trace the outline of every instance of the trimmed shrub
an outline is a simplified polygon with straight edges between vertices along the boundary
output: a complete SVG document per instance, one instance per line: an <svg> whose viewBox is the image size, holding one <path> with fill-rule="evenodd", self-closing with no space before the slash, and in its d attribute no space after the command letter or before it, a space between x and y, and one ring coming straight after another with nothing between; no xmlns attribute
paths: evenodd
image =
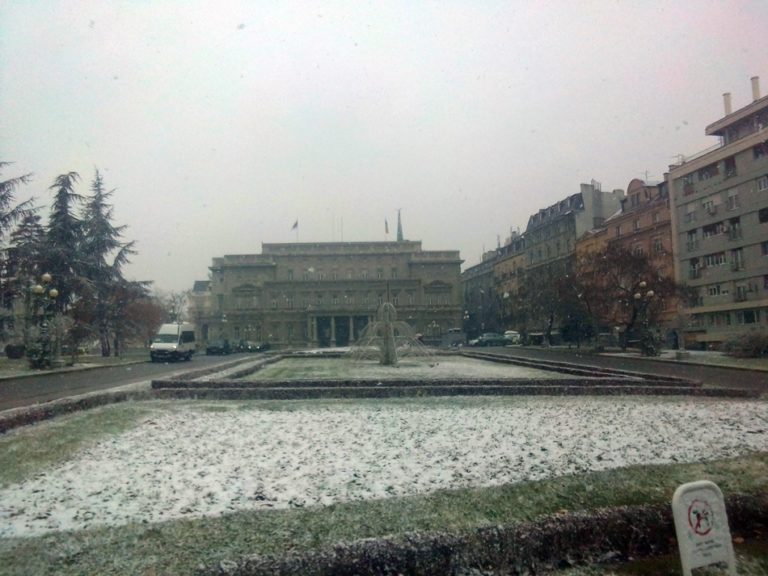
<svg viewBox="0 0 768 576"><path fill-rule="evenodd" d="M730 356L742 358L755 358L768 357L768 332L762 331L752 331L734 338L725 342L723 348L726 354Z"/></svg>

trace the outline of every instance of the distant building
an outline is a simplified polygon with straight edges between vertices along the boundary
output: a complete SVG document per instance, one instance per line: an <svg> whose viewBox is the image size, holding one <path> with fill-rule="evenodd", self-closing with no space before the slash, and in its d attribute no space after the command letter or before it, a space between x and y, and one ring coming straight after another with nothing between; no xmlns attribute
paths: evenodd
<svg viewBox="0 0 768 576"><path fill-rule="evenodd" d="M485 254L481 263L466 269L462 275L465 308L468 313L470 329L496 331L516 329L536 340L541 338L550 326L553 316L551 312L557 303L556 285L559 279L571 271L575 258L576 240L589 231L602 226L607 218L619 211L624 192L619 189L604 193L595 181L589 184L581 184L580 191L530 216L526 230L523 234L512 234L504 246Z"/></svg>
<svg viewBox="0 0 768 576"><path fill-rule="evenodd" d="M552 309L556 301L556 281L572 271L575 260L576 240L590 230L603 226L606 219L619 210L624 194L623 190L617 189L610 192L602 192L598 182L581 185L581 191L530 216L525 233L526 282L529 293L522 296L530 302L538 301L538 305L530 309L531 315L526 319L528 332L534 336L541 336L550 326L553 316Z"/></svg>
<svg viewBox="0 0 768 576"><path fill-rule="evenodd" d="M422 251L421 241L404 241L393 242L270 243L262 245L262 254L228 255L212 259L210 284L196 283L192 298L192 315L200 329L203 340L226 338L233 340L269 341L274 344L288 346L345 346L356 341L367 324L375 318L378 306L388 298L396 307L399 319L408 322L416 331L428 337L438 337L449 329L461 326L462 316L460 274L461 259L458 251ZM199 287L201 296L194 296Z"/></svg>
<svg viewBox="0 0 768 576"><path fill-rule="evenodd" d="M676 279L694 288L696 295L684 312L691 318L684 330L687 344L716 345L736 335L768 325L768 97L760 97L759 79L752 78L753 102L735 112L731 110L730 94L724 94L725 116L707 127L705 133L720 138L720 144L670 167L666 178L672 199L672 222Z"/></svg>
<svg viewBox="0 0 768 576"><path fill-rule="evenodd" d="M626 196L622 201L620 211L606 220L605 225L606 233L604 238L609 245L617 245L630 252L647 255L660 277L674 279L674 261L670 206L666 182L655 184L648 184L638 179L633 179L628 186ZM665 302L666 307L660 318L661 328L673 330L677 313L678 303L675 298ZM647 278L648 288L653 289L654 278Z"/></svg>
<svg viewBox="0 0 768 576"><path fill-rule="evenodd" d="M464 307L464 328L469 337L475 337L484 332L494 332L499 330L499 302L494 283L494 267L498 260L498 254L496 250L484 252L480 263L466 269L461 276Z"/></svg>

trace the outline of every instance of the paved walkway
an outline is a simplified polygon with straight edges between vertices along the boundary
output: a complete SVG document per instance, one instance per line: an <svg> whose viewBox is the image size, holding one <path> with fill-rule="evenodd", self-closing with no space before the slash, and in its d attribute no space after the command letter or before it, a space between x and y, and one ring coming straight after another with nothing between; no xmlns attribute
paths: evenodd
<svg viewBox="0 0 768 576"><path fill-rule="evenodd" d="M647 358L634 351L623 352L617 351L602 352L601 355L617 357L627 357L659 361L663 361L741 369L768 371L768 358L735 358L718 351L686 351L664 350L660 356Z"/></svg>

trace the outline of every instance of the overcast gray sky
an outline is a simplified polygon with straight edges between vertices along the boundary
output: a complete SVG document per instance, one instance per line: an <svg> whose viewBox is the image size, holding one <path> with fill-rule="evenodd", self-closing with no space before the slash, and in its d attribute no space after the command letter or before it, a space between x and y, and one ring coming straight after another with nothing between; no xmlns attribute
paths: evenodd
<svg viewBox="0 0 768 576"><path fill-rule="evenodd" d="M691 155L717 142L703 135L704 127L723 115L722 92L731 91L735 110L751 101L750 76L763 75L763 94L768 88L768 1L611 1L271 2L105 2L68 0L4 2L0 7L0 159L16 163L2 177L34 172L34 182L20 193L50 203L48 187L58 173L79 171L84 193L97 166L114 193L115 221L128 225L127 238L137 240L139 253L127 271L131 278L152 280L163 290L189 289L195 279L205 279L214 255L260 252L261 242L296 242L295 221L300 242L385 240L385 217L393 240L397 209L401 207L406 238L423 240L424 249L459 249L467 267L516 227L524 230L529 214L579 190L579 183L598 180L604 189L623 188L635 177L659 180L677 154Z"/></svg>

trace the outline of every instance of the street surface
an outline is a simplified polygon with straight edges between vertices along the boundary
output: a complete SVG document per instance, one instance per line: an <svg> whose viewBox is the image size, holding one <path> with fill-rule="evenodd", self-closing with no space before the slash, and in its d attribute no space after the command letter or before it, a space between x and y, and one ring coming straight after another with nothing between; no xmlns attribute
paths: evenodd
<svg viewBox="0 0 768 576"><path fill-rule="evenodd" d="M199 355L190 362L164 363L143 363L78 371L54 373L14 379L0 380L0 411L87 393L150 381L154 378L167 377L173 374L229 362L240 355L222 357ZM580 352L575 349L548 348L492 347L482 349L483 352L524 358L566 362L574 365L602 367L679 377L700 381L706 386L716 387L739 388L768 392L768 372L672 362L620 356L595 355Z"/></svg>
<svg viewBox="0 0 768 576"><path fill-rule="evenodd" d="M143 382L162 376L166 377L176 372L184 372L227 362L236 357L243 357L239 354L230 356L215 356L197 355L189 362L161 363L151 363L148 357L146 362L142 363L67 372L49 373L0 381L0 411L87 393Z"/></svg>
<svg viewBox="0 0 768 576"><path fill-rule="evenodd" d="M768 372L665 361L633 357L601 355L580 352L575 349L518 347L492 347L483 349L483 351L528 359L535 359L566 362L581 366L594 366L685 378L702 382L706 386L722 388L733 388L755 390L768 393Z"/></svg>

